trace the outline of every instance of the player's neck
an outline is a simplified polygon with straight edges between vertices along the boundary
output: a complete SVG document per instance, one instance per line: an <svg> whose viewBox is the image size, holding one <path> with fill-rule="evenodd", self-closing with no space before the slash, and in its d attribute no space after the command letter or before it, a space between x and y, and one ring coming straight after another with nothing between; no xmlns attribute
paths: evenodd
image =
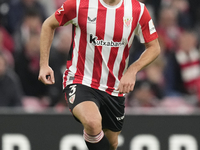
<svg viewBox="0 0 200 150"><path fill-rule="evenodd" d="M114 6L118 4L121 0L103 0L107 5Z"/></svg>

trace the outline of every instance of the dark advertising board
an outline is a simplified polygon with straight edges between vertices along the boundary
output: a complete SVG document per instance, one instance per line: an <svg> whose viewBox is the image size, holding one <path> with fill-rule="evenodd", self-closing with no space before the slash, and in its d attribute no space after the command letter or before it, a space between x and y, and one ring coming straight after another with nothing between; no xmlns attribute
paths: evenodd
<svg viewBox="0 0 200 150"><path fill-rule="evenodd" d="M19 114L14 115L12 114L2 114L0 117L0 149L3 150L87 150L84 142L82 136L82 132L83 130L81 124L75 121L71 115L65 114ZM193 116L171 116L157 115L153 116L139 115L127 115L125 119L123 130L119 138L119 146L118 150L200 150L200 116L195 115Z"/></svg>

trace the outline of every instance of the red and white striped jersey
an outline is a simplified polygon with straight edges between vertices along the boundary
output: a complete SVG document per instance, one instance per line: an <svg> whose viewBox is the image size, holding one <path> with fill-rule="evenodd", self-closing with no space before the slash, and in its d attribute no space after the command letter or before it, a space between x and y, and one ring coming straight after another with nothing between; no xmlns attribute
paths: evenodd
<svg viewBox="0 0 200 150"><path fill-rule="evenodd" d="M73 49L71 59L67 61L67 67L63 79L63 85L64 89L68 85L73 83L86 85L87 86L104 91L114 96L124 96L117 91L116 92L120 79L127 68L129 57L129 50L133 41L134 35L138 35L143 43L150 42L158 37L152 20L144 4L141 3L136 0L122 0L117 5L113 6L108 5L102 0L67 0L62 6L62 7L55 12L55 16L61 26L72 23L75 27L73 41Z"/></svg>

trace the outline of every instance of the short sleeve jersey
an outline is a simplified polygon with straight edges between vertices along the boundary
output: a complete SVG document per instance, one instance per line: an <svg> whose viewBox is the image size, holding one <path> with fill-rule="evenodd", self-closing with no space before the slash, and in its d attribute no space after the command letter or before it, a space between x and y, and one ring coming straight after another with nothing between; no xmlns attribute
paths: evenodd
<svg viewBox="0 0 200 150"><path fill-rule="evenodd" d="M129 55L129 50L133 41L134 35L138 35L142 43L147 43L157 38L158 36L152 20L147 9L144 4L139 2L136 0L121 0L117 5L113 6L108 5L102 0L68 0L55 12L55 16L61 27L62 26L72 23L74 28L73 47L71 54L71 59L67 61L66 70L64 74L63 83L64 88L70 84L81 84L104 91L113 96L124 96L117 91L116 90L120 80L128 65Z"/></svg>

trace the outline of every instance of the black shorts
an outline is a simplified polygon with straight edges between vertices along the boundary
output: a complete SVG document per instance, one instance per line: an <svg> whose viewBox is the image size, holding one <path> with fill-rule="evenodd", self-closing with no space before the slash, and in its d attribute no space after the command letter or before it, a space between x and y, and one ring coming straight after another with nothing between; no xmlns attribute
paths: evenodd
<svg viewBox="0 0 200 150"><path fill-rule="evenodd" d="M66 95L69 108L72 113L73 108L80 103L86 101L93 101L98 107L102 117L102 128L104 129L108 129L115 132L121 131L123 126L124 118L125 98L123 97L118 97L110 95L107 93L106 92L95 89L92 88L84 85L78 84L71 84L66 87L65 90Z"/></svg>

